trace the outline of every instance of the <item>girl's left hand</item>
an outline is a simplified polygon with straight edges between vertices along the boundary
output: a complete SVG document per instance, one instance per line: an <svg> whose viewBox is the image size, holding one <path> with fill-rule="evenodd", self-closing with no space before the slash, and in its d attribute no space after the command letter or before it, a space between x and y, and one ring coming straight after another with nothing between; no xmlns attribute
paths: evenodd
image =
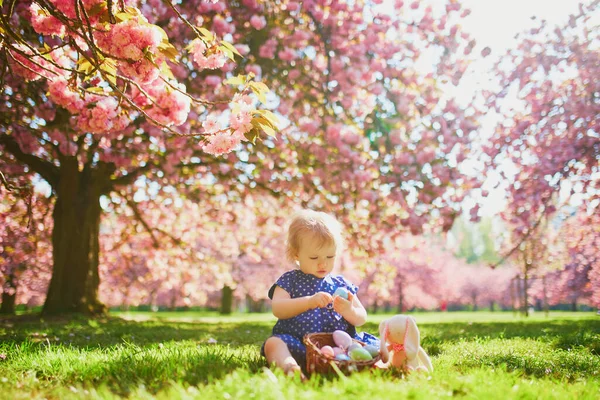
<svg viewBox="0 0 600 400"><path fill-rule="evenodd" d="M340 296L334 296L333 301L333 307L336 312L345 317L352 309L352 303L354 296L352 293L348 292L348 300L347 300Z"/></svg>

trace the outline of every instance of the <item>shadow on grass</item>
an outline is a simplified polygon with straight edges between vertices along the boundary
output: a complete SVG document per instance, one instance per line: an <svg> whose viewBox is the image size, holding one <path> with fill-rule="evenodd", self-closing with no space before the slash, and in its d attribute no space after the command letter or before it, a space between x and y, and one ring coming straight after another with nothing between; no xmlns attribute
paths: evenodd
<svg viewBox="0 0 600 400"><path fill-rule="evenodd" d="M38 353L42 359L50 344L55 348L104 351L108 356L91 360L84 364L63 372L59 379L69 384L106 384L117 393L125 395L141 384L154 393L174 381L190 385L198 385L222 379L236 370L245 370L256 374L266 365L259 353L260 344L271 334L272 322L221 322L217 323L154 321L135 322L113 317L90 319L79 316L64 318L44 318L28 316L0 319L0 343L10 343L14 346L23 344L28 354ZM598 364L585 357L588 352L597 357L600 353L600 320L576 320L526 321L469 323L463 322L420 324L422 345L431 356L443 355L448 347L464 342L473 343L469 357L458 358L453 364L458 368L501 368L539 377L549 375L559 379L572 380L584 375ZM511 339L530 339L545 345L548 355L529 355L526 351L510 352ZM38 378L50 381L57 379L54 369L39 369ZM359 329L377 335L377 324L369 323ZM506 347L496 348L486 343L498 339L507 340ZM573 356L567 354L564 367L558 359L573 348ZM478 354L478 344L484 350ZM557 355L552 355L552 349L556 350Z"/></svg>
<svg viewBox="0 0 600 400"><path fill-rule="evenodd" d="M494 339L506 339L517 338L532 339L551 344L554 348L566 350L583 347L588 349L593 355L600 355L600 320L589 320L566 320L534 321L463 323L451 323L421 324L420 328L423 347L432 355L440 354L441 345L462 340L469 341L476 341Z"/></svg>
<svg viewBox="0 0 600 400"><path fill-rule="evenodd" d="M28 318L13 317L0 319L0 341L8 341L18 344L26 341L46 343L50 341L53 345L63 345L80 348L105 348L126 342L141 346L171 341L179 341L190 340L202 343L214 338L219 343L235 346L253 344L260 344L270 335L271 323L251 322L224 322L218 323L151 321L130 321L115 317L106 317L91 319L77 315L68 317L44 318L27 316Z"/></svg>

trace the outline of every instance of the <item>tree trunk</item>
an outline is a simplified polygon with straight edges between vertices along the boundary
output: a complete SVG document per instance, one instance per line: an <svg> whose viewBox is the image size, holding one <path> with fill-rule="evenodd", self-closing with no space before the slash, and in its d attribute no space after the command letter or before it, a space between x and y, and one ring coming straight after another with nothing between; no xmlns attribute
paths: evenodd
<svg viewBox="0 0 600 400"><path fill-rule="evenodd" d="M372 310L373 314L376 314L379 310L379 304L378 300L375 300L372 306Z"/></svg>
<svg viewBox="0 0 600 400"><path fill-rule="evenodd" d="M0 314L9 315L15 315L15 306L17 290L17 286L16 277L11 272L8 276L4 286L4 289L2 293L2 302L0 308Z"/></svg>
<svg viewBox="0 0 600 400"><path fill-rule="evenodd" d="M233 301L233 290L232 288L228 286L224 286L222 290L221 308L220 313L223 314L230 314L232 313Z"/></svg>
<svg viewBox="0 0 600 400"><path fill-rule="evenodd" d="M51 281L42 314L56 314L72 312L79 312L89 314L100 314L106 312L106 307L98 300L99 276L98 270L99 258L99 230L101 213L100 196L108 192L110 188L110 176L115 169L104 163L99 163L92 169L87 167L80 171L76 157L61 157L60 180L54 188L56 195L56 202L53 214L54 226L52 234L53 256L53 268Z"/></svg>
<svg viewBox="0 0 600 400"><path fill-rule="evenodd" d="M399 313L401 314L404 313L404 301L403 286L401 282L399 286L398 309L397 308L398 312Z"/></svg>
<svg viewBox="0 0 600 400"><path fill-rule="evenodd" d="M528 288L528 274L527 267L526 269L523 280L523 296L524 310L524 314L527 318L529 315L529 309Z"/></svg>

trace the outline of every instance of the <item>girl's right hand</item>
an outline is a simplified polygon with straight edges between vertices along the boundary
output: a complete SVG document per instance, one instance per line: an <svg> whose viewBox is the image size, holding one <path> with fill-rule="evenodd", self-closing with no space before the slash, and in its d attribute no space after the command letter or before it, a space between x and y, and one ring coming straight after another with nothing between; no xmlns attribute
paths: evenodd
<svg viewBox="0 0 600 400"><path fill-rule="evenodd" d="M332 302L333 298L330 293L324 292L318 292L310 297L310 302L311 308L325 307L330 303Z"/></svg>

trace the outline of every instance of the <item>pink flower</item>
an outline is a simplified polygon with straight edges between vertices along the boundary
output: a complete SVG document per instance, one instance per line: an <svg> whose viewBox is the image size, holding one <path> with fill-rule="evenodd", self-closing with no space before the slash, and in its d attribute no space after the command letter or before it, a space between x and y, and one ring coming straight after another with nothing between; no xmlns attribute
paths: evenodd
<svg viewBox="0 0 600 400"><path fill-rule="evenodd" d="M235 44L234 46L239 53L244 56L245 55L249 54L250 50L249 46L244 44Z"/></svg>
<svg viewBox="0 0 600 400"><path fill-rule="evenodd" d="M148 84L154 82L160 75L160 71L150 60L143 58L136 62L132 63L125 61L119 61L119 68L123 74L133 79L141 84ZM158 57L154 62L159 64L163 61L162 57Z"/></svg>
<svg viewBox="0 0 600 400"><path fill-rule="evenodd" d="M31 18L31 22L32 26L37 33L44 35L54 35L62 37L65 33L65 26L55 17L49 14L46 10L42 8L36 3L32 3L30 7Z"/></svg>
<svg viewBox="0 0 600 400"><path fill-rule="evenodd" d="M237 147L241 142L241 138L237 135L232 135L228 133L223 133L207 138L207 144L203 145L203 150L208 153L217 156L229 153Z"/></svg>
<svg viewBox="0 0 600 400"><path fill-rule="evenodd" d="M234 113L232 112L230 119L230 128L234 130L234 134L243 137L244 134L252 129L251 120L252 122L252 116L250 112L241 111Z"/></svg>
<svg viewBox="0 0 600 400"><path fill-rule="evenodd" d="M261 77L262 75L262 70L260 66L256 64L250 64L245 67L245 71L248 73L255 73L253 74L257 77Z"/></svg>
<svg viewBox="0 0 600 400"><path fill-rule="evenodd" d="M80 111L85 104L79 93L74 91L69 87L66 79L62 78L57 78L48 82L48 96L54 103L63 107L74 114Z"/></svg>
<svg viewBox="0 0 600 400"><path fill-rule="evenodd" d="M274 39L268 39L259 49L259 56L262 58L274 59L277 43L278 42Z"/></svg>
<svg viewBox="0 0 600 400"><path fill-rule="evenodd" d="M296 53L293 49L286 48L278 53L278 57L282 60L287 62L295 60L297 57Z"/></svg>
<svg viewBox="0 0 600 400"><path fill-rule="evenodd" d="M186 121L190 111L191 103L191 99L184 94L186 90L185 85L181 84L172 84L180 90L173 89L161 80L159 85L154 87L154 90L150 90L150 94L154 96L154 105L146 111L148 115L155 119L159 122L168 126L173 125L177 126L181 125Z"/></svg>
<svg viewBox="0 0 600 400"><path fill-rule="evenodd" d="M210 75L205 78L205 82L206 84L211 86L215 86L219 85L222 81L222 79L220 76L214 75Z"/></svg>
<svg viewBox="0 0 600 400"><path fill-rule="evenodd" d="M259 30L263 29L266 25L266 20L264 16L253 15L250 19L250 24L257 30Z"/></svg>
<svg viewBox="0 0 600 400"><path fill-rule="evenodd" d="M189 50L193 60L199 69L218 69L224 66L228 59L226 55L218 49L214 54L207 56L206 57L205 53L207 49L206 44L201 40L197 38L190 43Z"/></svg>
<svg viewBox="0 0 600 400"><path fill-rule="evenodd" d="M30 49L21 44L13 45L23 52L31 55L27 57L15 51L8 50L8 62L11 67L13 72L18 75L29 81L34 81L47 76L51 73L40 67L42 66L48 68L49 68L49 63L40 57L33 56ZM33 59L35 63L31 61Z"/></svg>
<svg viewBox="0 0 600 400"><path fill-rule="evenodd" d="M299 3L294 1L290 1L287 5L287 9L290 11L296 11L300 9L300 5Z"/></svg>
<svg viewBox="0 0 600 400"><path fill-rule="evenodd" d="M300 71L296 69L291 69L293 70L289 71L288 76L289 79L294 80L298 78L301 74L301 72Z"/></svg>
<svg viewBox="0 0 600 400"><path fill-rule="evenodd" d="M209 115L202 124L203 129L205 134L212 134L222 129L222 128L216 116L214 115Z"/></svg>

